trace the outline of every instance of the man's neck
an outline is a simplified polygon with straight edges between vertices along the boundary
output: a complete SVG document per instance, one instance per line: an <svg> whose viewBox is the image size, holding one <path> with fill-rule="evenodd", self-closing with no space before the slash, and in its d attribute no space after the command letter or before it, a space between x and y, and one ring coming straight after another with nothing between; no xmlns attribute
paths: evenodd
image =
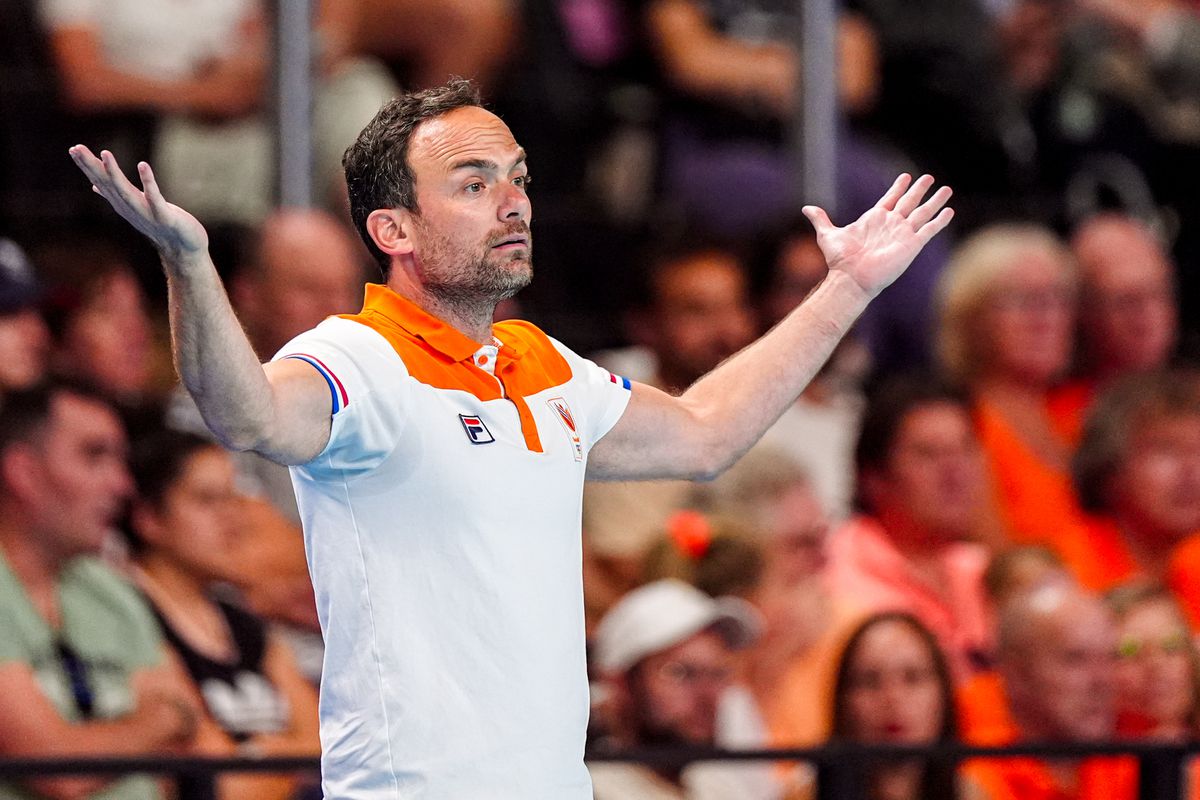
<svg viewBox="0 0 1200 800"><path fill-rule="evenodd" d="M39 544L42 537L22 524L19 513L10 508L0 507L0 549L10 569L23 587L35 607L53 628L60 624L57 597L58 580L67 560L58 556Z"/></svg>
<svg viewBox="0 0 1200 800"><path fill-rule="evenodd" d="M387 284L391 290L404 297L428 313L448 324L474 341L484 345L492 341L492 323L496 303L480 298L447 298L428 291L403 273L394 272Z"/></svg>

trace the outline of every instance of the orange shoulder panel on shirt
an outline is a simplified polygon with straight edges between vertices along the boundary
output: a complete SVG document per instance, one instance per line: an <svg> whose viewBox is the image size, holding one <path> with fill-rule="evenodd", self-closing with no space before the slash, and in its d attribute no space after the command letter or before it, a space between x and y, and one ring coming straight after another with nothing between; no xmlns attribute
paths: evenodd
<svg viewBox="0 0 1200 800"><path fill-rule="evenodd" d="M511 357L515 354L519 369L515 369L516 384L510 385L507 376L504 383L511 393L528 396L568 382L572 379L572 371L565 357L559 352L550 339L541 329L531 323L519 320L508 320L493 325L493 335L504 344ZM498 369L503 369L506 361L502 350Z"/></svg>

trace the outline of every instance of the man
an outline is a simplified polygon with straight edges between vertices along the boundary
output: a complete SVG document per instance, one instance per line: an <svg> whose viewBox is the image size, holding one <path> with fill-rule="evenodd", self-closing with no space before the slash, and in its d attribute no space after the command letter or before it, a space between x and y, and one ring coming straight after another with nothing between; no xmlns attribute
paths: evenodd
<svg viewBox="0 0 1200 800"><path fill-rule="evenodd" d="M36 307L41 295L31 265L22 249L10 239L0 238L0 395L9 391L27 388L37 383L45 374L50 346L50 334Z"/></svg>
<svg viewBox="0 0 1200 800"><path fill-rule="evenodd" d="M125 437L115 412L99 398L62 385L10 393L0 408L0 631L0 756L136 756L180 750L191 741L198 719L197 701L178 672L169 667L158 626L141 596L96 558L131 486L125 465ZM59 777L31 780L26 786L0 782L0 799L101 797L105 800L160 799L159 784L146 776L125 778Z"/></svg>
<svg viewBox="0 0 1200 800"><path fill-rule="evenodd" d="M933 178L900 178L876 208L848 228L834 228L822 211L812 208L832 274L784 325L678 397L608 374L526 323L491 324L495 304L528 284L532 275L526 156L501 119L483 109L470 83L457 81L387 103L343 159L355 224L384 272L386 285L369 285L362 314L325 321L262 367L238 325L207 252L205 231L194 218L163 200L148 164L138 165L145 192L127 182L111 154L74 147L71 154L102 195L157 245L167 274L177 364L207 423L226 445L292 465L326 650L322 692L323 782L328 798L451 797L587 798L591 789L582 756L588 701L585 673L579 525L583 478L713 477L738 458L804 386L850 323L952 217L945 186L921 204Z"/></svg>
<svg viewBox="0 0 1200 800"><path fill-rule="evenodd" d="M1014 597L1002 612L999 633L999 666L1008 718L987 728L967 732L973 744L1002 746L1022 741L1069 742L1095 742L1113 739L1116 725L1115 677L1116 627L1111 615L1099 599L1067 581L1053 580ZM1137 796L1136 762L1123 758L1039 761L1030 757L974 762L965 771L987 800L1032 800L1105 798L1109 800L1131 800Z"/></svg>
<svg viewBox="0 0 1200 800"><path fill-rule="evenodd" d="M869 402L855 454L860 505L864 512L836 530L830 542L831 582L836 591L873 611L902 610L914 614L936 634L959 681L988 664L990 646L982 580L989 553L982 544L985 517L986 479L982 457L965 398L951 390L914 378L886 384Z"/></svg>
<svg viewBox="0 0 1200 800"><path fill-rule="evenodd" d="M1174 266L1161 241L1148 227L1130 216L1105 212L1082 223L1073 234L1070 245L1079 267L1080 291L1079 326L1080 375L1052 392L1051 409L1075 440L1088 408L1108 385L1128 374L1165 368L1172 358L1179 338L1179 329Z"/></svg>
<svg viewBox="0 0 1200 800"><path fill-rule="evenodd" d="M718 712L733 685L734 651L750 645L759 631L752 606L733 597L714 599L678 580L661 580L641 587L628 594L602 619L595 636L595 658L610 696L607 708L613 721L613 744L621 748L656 746L713 746L718 740ZM591 769L596 800L684 800L688 798L743 800L775 796L771 779L758 770L701 765L684 769L652 769L641 765L595 764Z"/></svg>
<svg viewBox="0 0 1200 800"><path fill-rule="evenodd" d="M328 316L353 311L359 303L364 277L357 246L343 225L328 212L311 209L286 208L273 211L258 228L237 238L229 282L230 300L257 356L266 361L297 334L316 326ZM240 482L249 490L263 497L293 523L299 525L299 514L287 469L253 453L243 453L238 460ZM191 398L180 388L173 398L168 414L172 427L211 436Z"/></svg>

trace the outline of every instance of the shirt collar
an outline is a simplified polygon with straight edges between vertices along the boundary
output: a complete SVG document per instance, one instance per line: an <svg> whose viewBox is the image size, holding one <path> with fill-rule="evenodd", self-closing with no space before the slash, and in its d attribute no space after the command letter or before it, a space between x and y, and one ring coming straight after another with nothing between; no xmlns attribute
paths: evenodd
<svg viewBox="0 0 1200 800"><path fill-rule="evenodd" d="M447 323L426 311L409 299L382 284L367 283L365 293L363 312L373 312L381 315L421 340L454 362L470 359L483 346ZM521 358L528 346L518 338L506 337L504 330L496 330L494 335L502 344L501 353L513 359Z"/></svg>

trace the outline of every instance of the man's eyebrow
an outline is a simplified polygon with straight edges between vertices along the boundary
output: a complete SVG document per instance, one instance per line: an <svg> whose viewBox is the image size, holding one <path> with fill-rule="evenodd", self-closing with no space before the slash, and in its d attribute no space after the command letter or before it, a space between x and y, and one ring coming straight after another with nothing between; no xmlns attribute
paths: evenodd
<svg viewBox="0 0 1200 800"><path fill-rule="evenodd" d="M467 169L475 169L489 171L496 171L500 168L497 163L489 159L477 159L467 159L456 162L449 168L451 172ZM517 157L508 171L514 169L526 160L527 155L524 149L520 149Z"/></svg>

